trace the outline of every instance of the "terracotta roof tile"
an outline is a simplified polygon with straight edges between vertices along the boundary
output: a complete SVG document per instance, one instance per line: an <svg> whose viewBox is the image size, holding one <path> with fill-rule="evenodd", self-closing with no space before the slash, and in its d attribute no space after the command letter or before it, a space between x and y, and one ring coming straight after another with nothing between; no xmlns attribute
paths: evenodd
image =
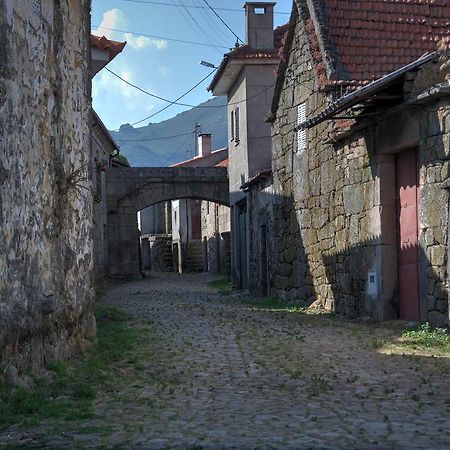
<svg viewBox="0 0 450 450"><path fill-rule="evenodd" d="M91 46L99 49L100 50L109 50L109 59L110 61L116 57L122 51L126 44L126 42L120 42L107 39L105 36L101 36L91 35L90 40Z"/></svg>
<svg viewBox="0 0 450 450"><path fill-rule="evenodd" d="M259 49L257 50L250 47L246 44L236 48L224 55L230 59L258 58L278 58L280 49L283 46L284 40L283 40L287 30L289 24L285 24L274 29L274 49Z"/></svg>
<svg viewBox="0 0 450 450"><path fill-rule="evenodd" d="M372 80L407 64L424 54L436 50L438 42L445 36L450 36L450 0L323 0L326 10L324 16L329 21L326 25L326 37L334 50L341 65L337 78L360 81Z"/></svg>
<svg viewBox="0 0 450 450"><path fill-rule="evenodd" d="M215 165L215 167L228 167L229 163L229 158L227 158Z"/></svg>

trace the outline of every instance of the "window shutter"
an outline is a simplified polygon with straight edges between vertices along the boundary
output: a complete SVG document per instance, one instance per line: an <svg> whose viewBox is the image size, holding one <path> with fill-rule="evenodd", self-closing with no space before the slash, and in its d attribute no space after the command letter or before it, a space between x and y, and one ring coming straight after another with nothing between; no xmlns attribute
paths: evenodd
<svg viewBox="0 0 450 450"><path fill-rule="evenodd" d="M304 122L305 122L306 118L306 102L304 102L297 106L297 125L299 125ZM302 130L297 132L297 150L302 150L306 149L306 130Z"/></svg>
<svg viewBox="0 0 450 450"><path fill-rule="evenodd" d="M230 118L231 136L231 140L234 140L235 138L235 124L234 111L231 111L230 114Z"/></svg>
<svg viewBox="0 0 450 450"><path fill-rule="evenodd" d="M240 125L239 121L240 117L239 112L239 108L238 106L235 110L235 139L236 143L239 143L240 137Z"/></svg>

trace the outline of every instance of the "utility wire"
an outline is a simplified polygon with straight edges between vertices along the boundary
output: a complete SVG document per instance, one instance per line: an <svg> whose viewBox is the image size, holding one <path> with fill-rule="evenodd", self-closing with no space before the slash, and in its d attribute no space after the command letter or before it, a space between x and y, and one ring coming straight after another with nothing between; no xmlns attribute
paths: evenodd
<svg viewBox="0 0 450 450"><path fill-rule="evenodd" d="M202 106L178 102L177 100L173 101L159 96L155 94L153 94L126 80L119 75L109 69L109 68L105 67L105 71L106 70L128 85L140 91L145 94L171 104L171 105L175 104L175 105L188 107L195 108L215 108L222 107L222 105L204 105ZM256 97L267 91L270 88L275 84L268 86L256 94L245 99L235 102L227 103L228 105L232 105L239 104ZM194 88L191 88L190 92ZM208 76L210 76L211 72Z"/></svg>
<svg viewBox="0 0 450 450"><path fill-rule="evenodd" d="M177 4L171 3L161 2L145 0L120 0L126 2L144 4L148 4L174 7L175 6L182 6L181 4ZM224 8L216 7L215 10L218 11L224 11L241 12L242 14L243 10L242 9ZM208 7L204 6L190 5L186 5L187 8L198 9L209 9ZM286 15L290 15L290 13L288 12L275 12L275 14Z"/></svg>
<svg viewBox="0 0 450 450"><path fill-rule="evenodd" d="M203 0L209 8L218 18L231 33L243 44L245 44L244 43L240 37L230 28L227 24L219 15L210 5L207 0Z"/></svg>
<svg viewBox="0 0 450 450"><path fill-rule="evenodd" d="M212 71L205 77L197 83L187 91L172 102L154 113L145 118L131 124L133 126L134 126L152 118L153 117L159 114L167 109L171 106L175 104L191 92L201 84L214 73L217 69L216 67L213 71Z"/></svg>
<svg viewBox="0 0 450 450"><path fill-rule="evenodd" d="M191 132L175 135L160 137L153 138L139 139L115 139L116 141L120 143L137 142L147 142L159 140L176 138L184 136L192 135L193 134L192 130ZM248 140L265 139L270 138L273 136L269 135L264 135L266 136L249 137ZM186 143L186 139L184 142Z"/></svg>
<svg viewBox="0 0 450 450"><path fill-rule="evenodd" d="M93 28L119 32L124 33L130 33L130 34L143 36L154 39L159 39L176 42L189 44L196 45L211 47L220 48L229 50L229 47L217 45L214 45L206 43L191 41L184 40L173 38L164 37L151 35L119 29L93 25Z"/></svg>
<svg viewBox="0 0 450 450"><path fill-rule="evenodd" d="M208 42L214 46L218 44L218 42L214 42L209 35L198 22L195 18L185 6L182 0L180 0L182 7L177 6L177 9L182 16L193 30L200 38L203 42L204 39L207 43ZM218 49L213 47L216 52L221 53ZM189 17L188 19L185 14L184 15L184 10ZM192 24L189 18L192 20L195 25Z"/></svg>
<svg viewBox="0 0 450 450"><path fill-rule="evenodd" d="M183 133L181 134L168 136L151 138L143 139L114 139L118 142L143 142L160 140L167 139L175 138L183 136L192 135L192 131L188 133Z"/></svg>

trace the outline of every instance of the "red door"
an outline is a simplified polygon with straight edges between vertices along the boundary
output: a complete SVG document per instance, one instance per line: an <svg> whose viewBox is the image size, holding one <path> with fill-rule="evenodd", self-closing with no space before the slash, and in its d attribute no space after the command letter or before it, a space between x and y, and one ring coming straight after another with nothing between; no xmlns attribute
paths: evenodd
<svg viewBox="0 0 450 450"><path fill-rule="evenodd" d="M419 310L419 285L418 262L418 204L417 199L418 187L417 152L415 149L397 154L396 175L397 206L398 228L398 275L399 297L399 318L405 320L417 321L420 319Z"/></svg>
<svg viewBox="0 0 450 450"><path fill-rule="evenodd" d="M201 239L201 203L197 201L192 201L191 206L191 239L196 240Z"/></svg>

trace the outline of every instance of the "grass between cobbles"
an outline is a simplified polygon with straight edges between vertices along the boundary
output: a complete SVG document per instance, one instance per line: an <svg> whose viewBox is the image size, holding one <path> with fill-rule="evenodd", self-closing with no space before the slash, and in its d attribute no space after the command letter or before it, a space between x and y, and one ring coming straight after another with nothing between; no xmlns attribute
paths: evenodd
<svg viewBox="0 0 450 450"><path fill-rule="evenodd" d="M208 286L219 294L223 295L227 295L231 294L232 291L230 283L228 282L226 278L222 278L215 280L208 283Z"/></svg>
<svg viewBox="0 0 450 450"><path fill-rule="evenodd" d="M450 330L431 327L429 323L422 324L410 329L406 329L401 321L376 324L349 320L324 309L315 307L302 307L290 304L273 297L257 298L250 297L239 301L254 310L263 310L282 313L297 313L299 318L309 324L338 327L343 327L350 334L358 337L362 345L384 352L395 354L414 354L430 356L450 357Z"/></svg>
<svg viewBox="0 0 450 450"><path fill-rule="evenodd" d="M17 388L4 388L0 393L0 427L12 425L32 426L47 419L79 420L88 419L93 416L93 402L100 393L114 392L117 387L125 379L113 368L124 363L128 365L134 370L133 361L137 359L138 345L144 341L147 331L131 322L125 314L116 309L104 306L96 308L96 315L98 324L97 345L75 360L67 362L60 361L49 363L47 367L52 374L52 379L33 377L34 385L33 389Z"/></svg>

